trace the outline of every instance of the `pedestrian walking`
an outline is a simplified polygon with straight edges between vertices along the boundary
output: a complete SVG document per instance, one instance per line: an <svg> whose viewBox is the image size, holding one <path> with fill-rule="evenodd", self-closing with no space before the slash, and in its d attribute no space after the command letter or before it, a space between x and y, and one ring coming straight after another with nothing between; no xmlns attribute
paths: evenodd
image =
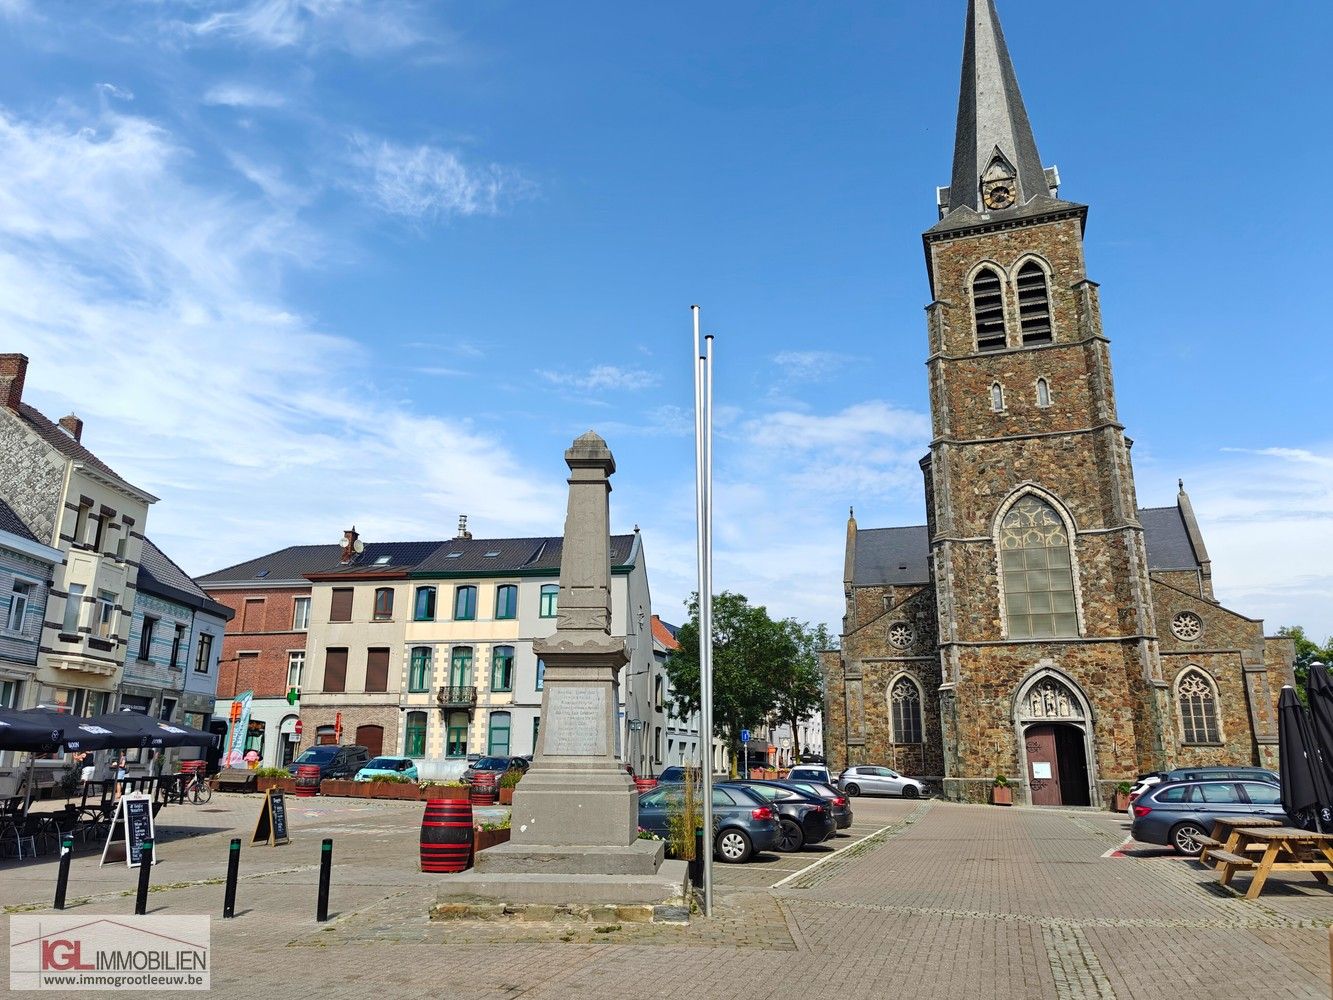
<svg viewBox="0 0 1333 1000"><path fill-rule="evenodd" d="M118 754L115 765L115 792L117 800L122 795L125 781L127 777L127 762L125 753L122 749Z"/></svg>

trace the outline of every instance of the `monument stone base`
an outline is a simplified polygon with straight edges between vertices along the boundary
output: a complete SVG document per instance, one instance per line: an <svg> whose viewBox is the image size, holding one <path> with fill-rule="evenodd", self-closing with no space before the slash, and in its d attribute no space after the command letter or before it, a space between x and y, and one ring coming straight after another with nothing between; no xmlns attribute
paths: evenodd
<svg viewBox="0 0 1333 1000"><path fill-rule="evenodd" d="M688 867L685 861L665 860L655 874L577 874L542 872L493 872L474 869L449 876L438 895L439 903L556 904L602 905L679 903L688 897ZM478 855L478 861L497 849L492 848Z"/></svg>
<svg viewBox="0 0 1333 1000"><path fill-rule="evenodd" d="M547 874L580 876L587 875L653 875L660 869L664 858L664 844L660 841L637 840L627 846L539 845L507 843L494 846L477 854L474 871L485 874Z"/></svg>

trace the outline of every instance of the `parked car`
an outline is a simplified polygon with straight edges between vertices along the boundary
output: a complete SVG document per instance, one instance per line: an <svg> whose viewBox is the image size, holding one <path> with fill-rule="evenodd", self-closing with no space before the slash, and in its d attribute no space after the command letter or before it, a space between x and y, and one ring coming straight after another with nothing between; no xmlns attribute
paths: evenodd
<svg viewBox="0 0 1333 1000"><path fill-rule="evenodd" d="M740 863L746 861L756 853L773 849L779 840L782 827L774 807L751 790L730 783L714 785L712 797L715 832L713 840L715 856L724 863ZM683 796L683 786L669 783L644 792L639 797L639 826L665 839L668 835L668 815L673 803L677 808Z"/></svg>
<svg viewBox="0 0 1333 1000"><path fill-rule="evenodd" d="M320 779L350 779L371 760L367 747L356 745L341 746L332 744L324 744L310 747L288 766L289 773L295 775L299 765L318 765L320 769Z"/></svg>
<svg viewBox="0 0 1333 1000"><path fill-rule="evenodd" d="M1146 791L1135 804L1131 835L1136 841L1170 846L1182 855L1197 856L1203 847L1199 837L1209 835L1216 817L1233 815L1253 815L1289 822L1281 803L1279 787L1264 781L1250 780L1234 781L1210 780L1206 781L1162 782Z"/></svg>
<svg viewBox="0 0 1333 1000"><path fill-rule="evenodd" d="M384 776L399 777L414 781L418 781L418 771L414 761L410 758L404 757L377 757L370 761L366 765L356 772L355 781L371 781L377 776Z"/></svg>
<svg viewBox="0 0 1333 1000"><path fill-rule="evenodd" d="M801 755L799 764L812 764L825 765L828 763L823 755L807 753Z"/></svg>
<svg viewBox="0 0 1333 1000"><path fill-rule="evenodd" d="M529 768L530 762L520 757L496 756L484 756L473 762L469 763L460 780L466 784L470 784L478 772L495 773L498 782L499 777L506 772L512 770L524 772Z"/></svg>
<svg viewBox="0 0 1333 1000"><path fill-rule="evenodd" d="M925 783L902 775L888 767L863 765L849 768L841 773L836 786L851 796L866 794L900 795L905 798L917 798L925 794L927 790Z"/></svg>
<svg viewBox="0 0 1333 1000"><path fill-rule="evenodd" d="M791 768L786 776L786 780L796 780L817 782L827 784L831 786L835 784L835 780L826 766L822 764L816 765L801 764Z"/></svg>
<svg viewBox="0 0 1333 1000"><path fill-rule="evenodd" d="M779 782L809 793L817 795L824 800L831 810L838 830L850 828L853 820L853 812L849 797L830 784L800 780L780 779Z"/></svg>
<svg viewBox="0 0 1333 1000"><path fill-rule="evenodd" d="M700 773L699 768L674 765L666 767L658 776L659 783L680 783L684 781L687 771L692 773L696 781L700 780Z"/></svg>
<svg viewBox="0 0 1333 1000"><path fill-rule="evenodd" d="M765 780L745 779L740 784L770 802L778 812L783 831L774 849L786 853L796 852L808 845L816 844L828 839L836 833L836 825L831 811L820 798L784 785L780 785Z"/></svg>
<svg viewBox="0 0 1333 1000"><path fill-rule="evenodd" d="M781 779L752 779L743 783L757 788L766 787L785 790L820 801L833 819L834 827L829 837L837 830L851 825L851 809L848 797L830 786L807 782L797 782ZM807 841L814 844L820 841ZM841 817L845 814L845 822Z"/></svg>
<svg viewBox="0 0 1333 1000"><path fill-rule="evenodd" d="M1250 766L1209 766L1198 767L1179 768L1166 773L1163 782L1215 780L1256 780L1279 784L1280 780L1278 773L1268 769Z"/></svg>
<svg viewBox="0 0 1333 1000"><path fill-rule="evenodd" d="M1148 789L1164 780L1167 772L1155 771L1138 775L1129 792L1129 803L1125 810L1132 821L1134 815L1133 810L1133 803Z"/></svg>

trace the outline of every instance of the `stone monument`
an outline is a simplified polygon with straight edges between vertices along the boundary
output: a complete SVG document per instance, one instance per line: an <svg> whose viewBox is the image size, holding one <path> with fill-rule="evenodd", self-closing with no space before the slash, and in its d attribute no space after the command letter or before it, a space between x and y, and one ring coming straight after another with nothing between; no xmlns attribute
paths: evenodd
<svg viewBox="0 0 1333 1000"><path fill-rule="evenodd" d="M545 664L541 724L534 762L514 792L510 842L479 853L473 870L449 878L441 899L476 897L508 902L567 903L663 903L684 893L685 862L664 860L664 843L637 839L637 795L634 783L617 757L618 671L628 660L624 641L611 635L611 598L609 497L615 461L603 438L591 431L577 438L564 455L570 473L555 634L533 644Z"/></svg>

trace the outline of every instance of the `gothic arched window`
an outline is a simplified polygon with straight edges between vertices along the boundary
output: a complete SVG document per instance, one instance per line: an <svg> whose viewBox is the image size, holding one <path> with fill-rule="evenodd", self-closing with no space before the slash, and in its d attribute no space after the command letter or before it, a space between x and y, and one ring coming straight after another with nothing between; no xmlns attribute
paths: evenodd
<svg viewBox="0 0 1333 1000"><path fill-rule="evenodd" d="M1006 346L1006 337L1001 276L989 267L978 272L972 283L972 291L978 351L1003 350Z"/></svg>
<svg viewBox="0 0 1333 1000"><path fill-rule="evenodd" d="M1196 744L1214 744L1221 743L1216 688L1201 670L1191 668L1182 673L1177 682L1177 697L1182 727L1182 742Z"/></svg>
<svg viewBox="0 0 1333 1000"><path fill-rule="evenodd" d="M1053 338L1046 274L1042 267L1034 261L1030 260L1020 268L1017 278L1017 287L1022 341L1025 346L1051 342Z"/></svg>
<svg viewBox="0 0 1333 1000"><path fill-rule="evenodd" d="M1029 638L1078 635L1072 571L1070 539L1064 522L1051 505L1035 495L1028 494L1016 502L1003 518L998 539L1008 638Z"/></svg>
<svg viewBox="0 0 1333 1000"><path fill-rule="evenodd" d="M999 382L994 382L991 388L991 408L993 412L1003 412L1005 407L1003 389Z"/></svg>
<svg viewBox="0 0 1333 1000"><path fill-rule="evenodd" d="M1039 378L1036 383L1036 400L1039 408L1048 408L1051 404L1051 400L1049 384L1045 378Z"/></svg>
<svg viewBox="0 0 1333 1000"><path fill-rule="evenodd" d="M890 686L889 697L891 713L892 741L896 744L919 744L923 742L922 730L921 692L915 680L903 674Z"/></svg>

